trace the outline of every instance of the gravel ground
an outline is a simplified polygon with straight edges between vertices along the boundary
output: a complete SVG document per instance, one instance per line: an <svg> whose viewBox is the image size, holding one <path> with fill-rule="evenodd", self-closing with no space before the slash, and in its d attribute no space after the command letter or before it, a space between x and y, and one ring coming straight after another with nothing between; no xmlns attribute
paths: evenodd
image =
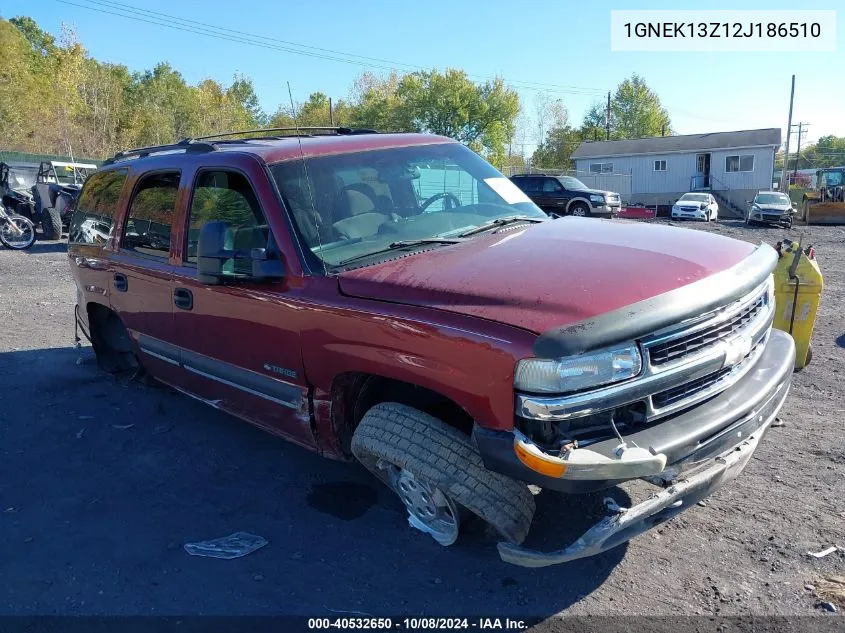
<svg viewBox="0 0 845 633"><path fill-rule="evenodd" d="M551 616L555 614L614 614L797 615L822 613L813 585L826 576L845 575L845 555L839 551L817 560L806 553L845 543L845 444L842 433L845 365L845 230L839 227L749 228L735 221L687 226L751 241L772 243L787 234L813 244L827 283L815 332L813 363L798 375L781 416L786 426L771 429L740 479L660 528L599 557L541 570L520 569L499 561L493 538L482 532L468 534L453 548L441 548L410 528L398 502L358 466L327 461L189 399L158 388L118 382L97 370L90 348L72 349L74 292L63 243L40 242L29 252L0 251L0 380L4 386L0 471L0 614L295 614L327 616L360 612L377 616L406 614ZM552 547L576 536L587 522L571 518L581 502L596 512L597 498L570 499L544 491L537 496L538 510L528 543ZM270 544L245 558L229 561L190 557L181 545L241 530L265 536Z"/></svg>

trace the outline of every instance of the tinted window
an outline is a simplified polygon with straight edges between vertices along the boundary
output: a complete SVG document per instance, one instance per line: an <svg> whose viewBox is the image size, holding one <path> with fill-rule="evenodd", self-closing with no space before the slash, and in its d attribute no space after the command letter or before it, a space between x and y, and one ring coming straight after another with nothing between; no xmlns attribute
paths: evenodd
<svg viewBox="0 0 845 633"><path fill-rule="evenodd" d="M195 185L190 210L186 261L194 263L197 261L197 249L200 230L205 223L215 221L223 221L229 224L233 235L233 248L241 251L248 256L253 248L264 248L268 247L269 228L252 187L244 176L236 172L220 171L202 172ZM235 272L251 273L251 261L246 258L234 260Z"/></svg>
<svg viewBox="0 0 845 633"><path fill-rule="evenodd" d="M555 179L551 178L544 178L542 184L542 192L561 192L562 188L561 184Z"/></svg>
<svg viewBox="0 0 845 633"><path fill-rule="evenodd" d="M109 237L114 219L118 211L118 204L123 187L127 177L127 169L96 173L89 177L80 195L69 229L69 242L74 243L104 244Z"/></svg>
<svg viewBox="0 0 845 633"><path fill-rule="evenodd" d="M147 256L169 258L171 228L174 218L180 173L160 173L144 177L140 182L130 204L128 220L123 234L122 247Z"/></svg>
<svg viewBox="0 0 845 633"><path fill-rule="evenodd" d="M538 191L540 178L531 177L520 177L518 178L514 178L513 181L519 188L525 192L534 192Z"/></svg>

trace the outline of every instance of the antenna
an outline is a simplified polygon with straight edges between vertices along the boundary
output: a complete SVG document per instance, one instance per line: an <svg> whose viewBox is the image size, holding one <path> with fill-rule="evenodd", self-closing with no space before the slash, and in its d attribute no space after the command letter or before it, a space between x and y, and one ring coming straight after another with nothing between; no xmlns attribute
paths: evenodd
<svg viewBox="0 0 845 633"><path fill-rule="evenodd" d="M323 265L324 274L328 275L325 262L322 257L322 253L323 247L320 226L321 222L316 210L313 193L307 167L307 161L302 148L302 141L298 123L298 117L292 96L292 93L289 81L286 82L292 109L291 113L293 117L302 163L312 211L314 218L318 241L321 252L320 260Z"/></svg>

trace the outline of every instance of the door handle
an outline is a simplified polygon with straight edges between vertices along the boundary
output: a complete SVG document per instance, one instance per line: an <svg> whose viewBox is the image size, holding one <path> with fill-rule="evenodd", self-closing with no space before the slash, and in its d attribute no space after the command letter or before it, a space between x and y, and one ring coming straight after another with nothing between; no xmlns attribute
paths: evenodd
<svg viewBox="0 0 845 633"><path fill-rule="evenodd" d="M174 288L173 295L174 305L179 308L185 310L191 310L193 306L193 296L191 291L185 288Z"/></svg>
<svg viewBox="0 0 845 633"><path fill-rule="evenodd" d="M119 273L115 273L113 277L113 282L115 289L121 292L126 292L128 289L128 282L127 277L123 274Z"/></svg>

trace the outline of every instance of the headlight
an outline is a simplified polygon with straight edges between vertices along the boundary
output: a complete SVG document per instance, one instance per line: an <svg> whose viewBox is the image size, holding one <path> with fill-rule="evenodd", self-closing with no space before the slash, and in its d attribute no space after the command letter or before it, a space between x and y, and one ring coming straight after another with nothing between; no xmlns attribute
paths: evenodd
<svg viewBox="0 0 845 633"><path fill-rule="evenodd" d="M754 212L760 211L760 208L755 204L756 205L752 205L752 211L756 211Z"/></svg>
<svg viewBox="0 0 845 633"><path fill-rule="evenodd" d="M673 212L677 212L679 209L680 208L676 205L673 205L672 210Z"/></svg>
<svg viewBox="0 0 845 633"><path fill-rule="evenodd" d="M703 210L707 209L707 205L705 203L701 203L700 205L700 209Z"/></svg>
<svg viewBox="0 0 845 633"><path fill-rule="evenodd" d="M603 204L605 200L603 196L599 195L595 195L591 194L590 197L590 201L593 202L601 203Z"/></svg>
<svg viewBox="0 0 845 633"><path fill-rule="evenodd" d="M642 358L636 343L628 345L608 348L576 356L557 359L527 359L519 361L516 369L514 385L517 390L540 393L563 393L577 391L626 380L637 376L642 368Z"/></svg>

